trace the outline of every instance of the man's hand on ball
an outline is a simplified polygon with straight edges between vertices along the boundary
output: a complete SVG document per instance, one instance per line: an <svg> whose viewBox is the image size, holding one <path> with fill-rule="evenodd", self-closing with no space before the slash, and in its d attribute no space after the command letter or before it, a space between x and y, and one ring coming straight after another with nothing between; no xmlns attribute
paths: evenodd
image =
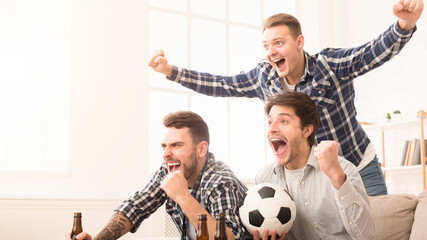
<svg viewBox="0 0 427 240"><path fill-rule="evenodd" d="M269 235L269 231L270 230L266 229L263 234L262 236L262 240L268 240ZM259 236L259 232L258 229L255 229L253 239L256 240L260 240ZM270 240L276 240L276 236L277 234L276 230L273 230L271 236ZM283 240L285 238L286 232L284 231L278 240Z"/></svg>

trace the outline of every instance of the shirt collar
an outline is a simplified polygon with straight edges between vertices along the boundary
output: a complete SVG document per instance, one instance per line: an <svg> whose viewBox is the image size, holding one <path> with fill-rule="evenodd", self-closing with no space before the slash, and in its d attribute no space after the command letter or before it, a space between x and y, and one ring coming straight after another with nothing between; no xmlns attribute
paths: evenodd
<svg viewBox="0 0 427 240"><path fill-rule="evenodd" d="M300 82L302 82L306 81L307 76L314 76L315 72L315 61L310 60L308 59L312 57L308 54L308 53L304 51L305 61L305 67L304 72L301 78L300 77Z"/></svg>
<svg viewBox="0 0 427 240"><path fill-rule="evenodd" d="M307 165L314 167L317 171L320 167L319 163L317 159L315 159L314 154L314 148L317 146L312 146L310 154L308 160Z"/></svg>
<svg viewBox="0 0 427 240"><path fill-rule="evenodd" d="M305 71L304 75L306 75L308 72L308 75L313 76L315 75L316 66L316 62L315 59L306 52L304 50L305 58Z"/></svg>

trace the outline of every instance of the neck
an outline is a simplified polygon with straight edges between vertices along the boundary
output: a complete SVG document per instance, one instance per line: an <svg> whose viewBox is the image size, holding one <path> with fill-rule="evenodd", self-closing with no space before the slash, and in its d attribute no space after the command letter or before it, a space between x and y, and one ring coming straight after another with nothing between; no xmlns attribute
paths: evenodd
<svg viewBox="0 0 427 240"><path fill-rule="evenodd" d="M305 56L304 51L301 50L298 55L299 56L299 60L295 68L295 71L291 74L286 77L286 81L291 85L296 85L301 78L304 74L305 70Z"/></svg>
<svg viewBox="0 0 427 240"><path fill-rule="evenodd" d="M294 160L288 164L286 166L287 169L294 170L302 168L307 164L311 151L311 147L306 140L300 146L300 150L298 154Z"/></svg>

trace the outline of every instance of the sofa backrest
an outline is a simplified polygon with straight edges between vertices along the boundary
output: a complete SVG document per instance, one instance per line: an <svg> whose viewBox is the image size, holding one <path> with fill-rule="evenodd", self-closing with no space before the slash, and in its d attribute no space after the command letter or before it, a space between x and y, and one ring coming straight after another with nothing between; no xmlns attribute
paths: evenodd
<svg viewBox="0 0 427 240"><path fill-rule="evenodd" d="M418 203L418 197L411 194L392 194L388 195L372 197L369 197L371 209L374 216L375 228L376 233L375 238L377 240L408 240L410 236L412 227L414 220L415 211Z"/></svg>

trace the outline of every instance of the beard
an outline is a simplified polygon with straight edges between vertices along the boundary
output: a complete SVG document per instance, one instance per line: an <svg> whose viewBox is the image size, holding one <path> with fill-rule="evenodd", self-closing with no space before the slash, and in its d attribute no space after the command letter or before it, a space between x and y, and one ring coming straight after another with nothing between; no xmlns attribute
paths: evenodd
<svg viewBox="0 0 427 240"><path fill-rule="evenodd" d="M194 146L193 151L189 157L189 160L191 160L186 162L190 164L191 165L189 165L182 163L182 169L184 176L187 180L197 171L198 161L197 157L196 156L196 146L195 148Z"/></svg>
<svg viewBox="0 0 427 240"><path fill-rule="evenodd" d="M300 147L302 142L302 138L297 138L290 140L288 143L288 147L290 151L287 158L286 157L283 166L287 166L288 164L293 162L298 156L300 152Z"/></svg>

